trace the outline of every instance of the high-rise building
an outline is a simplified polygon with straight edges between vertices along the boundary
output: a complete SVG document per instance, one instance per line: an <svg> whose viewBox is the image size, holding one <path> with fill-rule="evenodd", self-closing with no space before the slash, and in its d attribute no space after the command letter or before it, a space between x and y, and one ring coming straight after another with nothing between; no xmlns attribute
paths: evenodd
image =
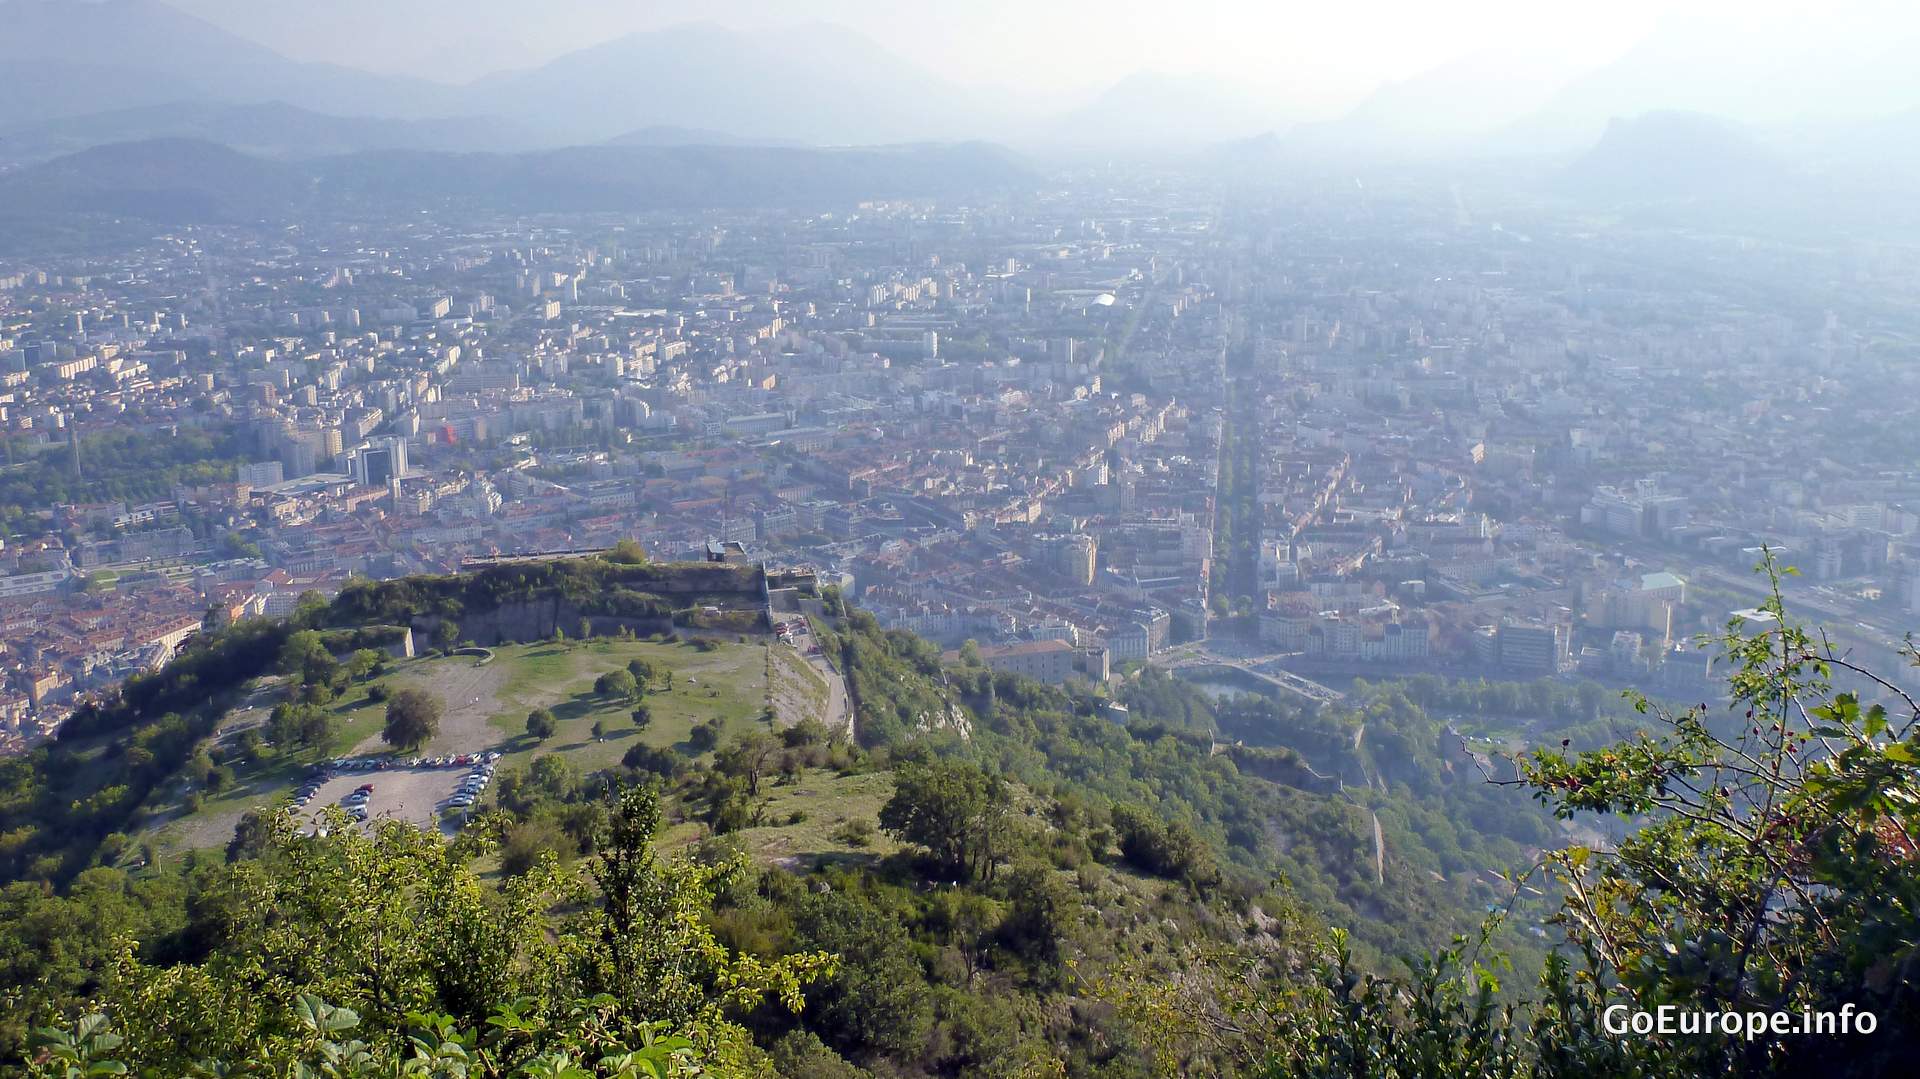
<svg viewBox="0 0 1920 1079"><path fill-rule="evenodd" d="M251 487L264 487L276 485L284 481L284 466L279 460L254 463L242 463L237 468L237 481Z"/></svg>
<svg viewBox="0 0 1920 1079"><path fill-rule="evenodd" d="M317 436L308 432L294 435L282 444L280 458L286 478L297 478L313 474L318 469Z"/></svg>
<svg viewBox="0 0 1920 1079"><path fill-rule="evenodd" d="M1094 581L1096 557L1096 542L1091 536L1077 535L1068 536L1062 547L1062 557L1065 574L1072 580L1081 585L1090 585Z"/></svg>
<svg viewBox="0 0 1920 1079"><path fill-rule="evenodd" d="M352 474L355 484L372 487L386 487L391 480L403 478L407 472L407 445L402 439L384 439L362 448L353 456Z"/></svg>
<svg viewBox="0 0 1920 1079"><path fill-rule="evenodd" d="M1516 672L1550 674L1559 670L1566 655L1567 641L1561 626L1553 625L1527 624L1502 620L1497 630L1497 648L1500 665Z"/></svg>

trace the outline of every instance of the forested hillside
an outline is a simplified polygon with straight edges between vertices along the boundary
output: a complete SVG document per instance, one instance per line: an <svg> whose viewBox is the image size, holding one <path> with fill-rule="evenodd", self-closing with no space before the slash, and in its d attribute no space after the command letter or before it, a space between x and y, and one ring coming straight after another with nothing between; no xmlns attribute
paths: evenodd
<svg viewBox="0 0 1920 1079"><path fill-rule="evenodd" d="M451 839L397 823L362 829L340 814L315 836L270 805L249 816L224 849L142 858L109 841L77 801L67 844L31 837L0 896L0 1037L16 1071L67 1074L375 1075L1651 1075L1798 1073L1821 1061L1888 1069L1911 1047L1920 883L1914 859L1920 744L1910 703L1893 713L1825 686L1840 659L1793 629L1734 638L1733 731L1723 706L1675 712L1647 704L1624 742L1599 744L1584 727L1513 763L1473 754L1419 699L1458 711L1486 691L1364 683L1342 704L1318 709L1245 699L1213 704L1186 685L1149 674L1119 687L1125 725L1104 693L1001 676L843 607L831 593L814 631L852 691L855 743L810 720L698 737L667 751L637 741L618 765L587 770L552 752L505 771L476 822ZM210 662L286 667L287 626L230 628L93 719L84 741L148 739L153 771L196 751L196 699L225 692ZM1836 1009L1844 1002L1878 1016L1876 1035L1612 1037L1601 1022L1608 1004L1705 1010ZM467 584L416 582L344 599L332 608L403 621L419 605L472 594ZM104 766L112 751L57 749L64 767ZM1591 727L1592 709L1545 701L1551 719ZM35 827L57 832L67 817L41 794ZM314 607L303 632L353 635ZM1573 842L1560 823L1577 817L1601 842Z"/></svg>

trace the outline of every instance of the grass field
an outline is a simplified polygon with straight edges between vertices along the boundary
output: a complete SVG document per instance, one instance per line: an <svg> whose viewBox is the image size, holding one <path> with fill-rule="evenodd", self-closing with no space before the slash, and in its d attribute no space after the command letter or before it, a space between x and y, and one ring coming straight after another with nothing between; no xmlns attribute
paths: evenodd
<svg viewBox="0 0 1920 1079"><path fill-rule="evenodd" d="M687 741L695 724L718 718L722 725L722 741L763 726L760 718L767 705L766 648L759 644L729 644L707 653L685 644L599 639L582 643L511 645L496 650L503 677L488 722L506 756L503 767L525 764L538 754L560 752L583 772L615 765L635 739L657 747L672 746L688 756L697 756ZM636 731L631 718L633 702L601 697L593 693L593 682L602 674L623 668L636 657L672 674L671 690L657 683L643 693L652 720L644 731ZM526 715L540 706L552 710L558 722L558 732L543 744L526 735ZM596 720L602 723L604 738L594 741L590 730Z"/></svg>
<svg viewBox="0 0 1920 1079"><path fill-rule="evenodd" d="M768 783L761 786L762 819L765 823L736 833L748 852L762 861L789 866L810 864L820 859L865 859L882 857L898 850L900 845L876 829L879 810L894 792L891 772L879 772L842 776L828 768L803 771L797 782L786 785ZM671 825L659 838L662 850L675 851L696 842L708 832L704 824L690 821ZM859 820L872 828L864 843L847 841L847 824ZM789 823L796 811L805 819Z"/></svg>
<svg viewBox="0 0 1920 1079"><path fill-rule="evenodd" d="M767 648L761 643L726 644L706 653L686 644L597 639L502 646L485 665L470 656L424 657L392 663L380 678L353 685L328 706L336 721L332 738L325 745L267 756L253 763L231 753L234 781L219 792L201 792L200 806L188 813L184 783L164 793L145 836L163 848L201 848L225 845L246 810L272 803L294 788L314 763L346 755L386 752L378 737L384 724L385 707L368 698L373 685L421 687L441 698L444 711L439 734L420 751L427 755L501 749L504 767L523 766L539 754L560 753L583 772L616 765L633 741L676 748L694 757L687 740L694 725L718 717L726 739L761 726L767 699ZM644 732L634 729L631 701L601 698L591 692L595 678L636 658L646 659L659 671L673 671L672 689L656 683L644 695L653 720ZM244 731L262 726L283 691L280 678L263 680L222 723L215 737L223 748L233 750ZM538 707L550 708L558 721L557 733L542 744L525 734L526 714ZM603 723L604 739L594 740L590 730L596 720Z"/></svg>

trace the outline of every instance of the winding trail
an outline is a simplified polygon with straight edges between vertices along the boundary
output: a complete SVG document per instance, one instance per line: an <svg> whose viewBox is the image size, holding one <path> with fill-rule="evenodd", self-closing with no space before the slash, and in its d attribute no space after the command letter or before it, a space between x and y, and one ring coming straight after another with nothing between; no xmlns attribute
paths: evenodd
<svg viewBox="0 0 1920 1079"><path fill-rule="evenodd" d="M1376 879L1377 884L1384 885L1384 850L1383 831L1376 813L1370 810L1375 849Z"/></svg>

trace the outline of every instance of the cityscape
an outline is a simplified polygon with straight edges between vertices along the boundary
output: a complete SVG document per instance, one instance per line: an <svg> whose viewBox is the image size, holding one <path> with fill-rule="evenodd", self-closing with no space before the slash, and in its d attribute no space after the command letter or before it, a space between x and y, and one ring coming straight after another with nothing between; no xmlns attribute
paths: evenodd
<svg viewBox="0 0 1920 1079"><path fill-rule="evenodd" d="M351 578L453 573L487 559L638 544L659 556L695 558L728 543L756 561L815 568L885 622L954 649L970 639L997 670L1102 683L1138 663L1231 665L1297 674L1579 678L1694 696L1710 677L1696 640L1765 597L1751 570L1766 548L1801 571L1791 595L1847 648L1887 664L1920 604L1920 487L1904 467L1906 378L1887 362L1913 341L1895 306L1917 269L1901 252L1833 252L1825 282L1791 250L1664 237L1593 236L1549 219L1490 220L1461 203L1322 191L1304 208L1198 187L1155 198L1150 176L1096 195L1067 187L1015 204L862 203L839 212L652 215L647 218L183 228L145 237L130 256L13 263L0 278L0 328L11 473L64 496L10 506L0 605L9 680L0 708L17 746L51 733L85 694L163 664L202 628L291 612L304 594L335 595ZM1870 287L1843 284L1845 263L1877 258Z"/></svg>
<svg viewBox="0 0 1920 1079"><path fill-rule="evenodd" d="M0 1079L99 1076L387 1079L1828 1079L1909 1075L1920 1046L1920 15L1903 4L1630 0L1600 5L985 0L919 8L864 0L328 0L0 0Z"/></svg>

